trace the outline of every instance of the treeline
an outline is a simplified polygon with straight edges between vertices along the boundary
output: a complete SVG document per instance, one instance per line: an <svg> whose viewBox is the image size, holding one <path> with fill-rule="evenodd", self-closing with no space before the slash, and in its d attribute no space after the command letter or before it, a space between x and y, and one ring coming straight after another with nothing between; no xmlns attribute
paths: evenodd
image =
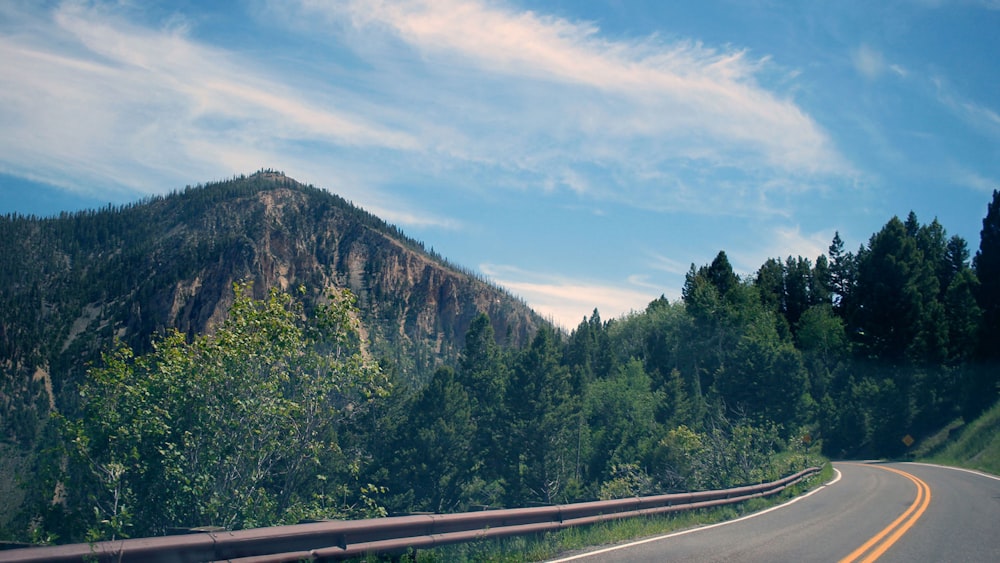
<svg viewBox="0 0 1000 563"><path fill-rule="evenodd" d="M455 362L441 362L424 383L402 374L398 357L379 351L378 385L344 385L362 364L361 342L324 331L335 325L308 325L310 310L271 293L272 307L244 299L231 319L215 337L172 337L114 356L90 371L74 410L63 405L64 424L49 423L43 443L70 448L61 455L37 458L36 474L64 483L67 504L56 506L49 487L35 491L8 535L23 536L26 523L44 521L66 542L86 533L140 535L177 526L222 525L235 528L286 522L297 518L455 511L564 502L730 486L763 481L805 466L818 451L834 457L904 455L909 444L961 417L969 419L997 400L1000 375L1000 192L993 192L975 256L963 238L949 235L936 220L923 225L912 212L904 221L894 217L854 252L836 234L825 256L769 259L752 276L737 276L724 252L687 272L681 300L656 299L643 311L605 322L596 310L568 335L543 325L524 346L513 346L485 313L472 320ZM204 440L223 455L246 461L251 453L237 446L241 428L226 426L229 438L218 442L189 412L228 426L227 408L252 418L264 412L255 406L268 404L277 418L258 418L275 460L231 501L216 460L199 456ZM307 457L286 448L284 428L301 429L302 415L328 409L335 415L311 416L318 430L292 446L310 445ZM176 416L150 417L145 407L106 396L105 388L127 397L156 397L155 405L177 404ZM142 514L118 510L107 501L127 492ZM94 498L103 498L95 522L68 522L67 513L86 518ZM190 385L209 375L219 394L198 394ZM277 326L285 336L270 348L259 326ZM335 366L322 363L334 349L357 359ZM41 411L41 389L23 391ZM170 468L172 479L155 479L157 468ZM370 286L368 298L380 304L384 295ZM226 385L231 373L241 374L243 385ZM127 417L116 419L115 405L128 405ZM147 487L159 496L156 503L140 496ZM61 466L78 470L59 481ZM170 504L171 515L147 509ZM143 427L134 433L114 420ZM129 440L142 442L133 448L116 449ZM341 325L358 313L344 311Z"/></svg>
<svg viewBox="0 0 1000 563"><path fill-rule="evenodd" d="M425 382L441 362L454 362L463 334L475 311L464 314L454 326L417 327L427 306L437 295L439 280L418 279L412 294L380 283L395 274L386 266L404 259L440 266L441 278L448 278L450 264L395 227L334 194L299 183L275 170L262 170L254 174L186 188L164 196L152 196L135 203L43 218L10 214L0 217L0 374L0 440L28 452L34 449L49 411L49 396L39 369L51 375L49 382L57 411L72 412L78 399L75 388L103 350L118 337L140 354L149 351L154 336L174 327L192 338L206 327L215 304L224 299L233 280L258 279L255 291L265 291L276 260L287 260L298 282L312 288L316 299L325 285L349 286L347 269L354 254L367 258L365 272L355 273L355 281L365 286L358 292L373 348L389 359L411 379ZM493 291L499 295L493 317L495 323L525 315L528 307L482 277L463 271L479 284L451 283L461 307L471 307L477 292ZM293 202L269 216L264 203L269 192ZM272 241L283 248L270 248L261 241ZM428 302L414 302L420 291Z"/></svg>
<svg viewBox="0 0 1000 563"><path fill-rule="evenodd" d="M965 239L948 235L937 220L922 225L912 212L904 221L894 217L855 252L846 251L838 233L823 257L770 259L752 276L736 276L724 251L709 264L689 270L680 301L654 300L645 311L603 322L596 310L566 338L542 328L528 347L516 350L497 347L485 317L472 325L459 366L440 368L427 387L410 394L394 393L359 435L372 455L368 479L390 491L384 500L390 511L450 511L482 506L518 506L660 491L732 485L764 478L791 467L791 459L813 447L835 457L902 455L916 441L961 417L972 418L997 400L1000 377L1000 191L988 206L979 249L973 258Z"/></svg>

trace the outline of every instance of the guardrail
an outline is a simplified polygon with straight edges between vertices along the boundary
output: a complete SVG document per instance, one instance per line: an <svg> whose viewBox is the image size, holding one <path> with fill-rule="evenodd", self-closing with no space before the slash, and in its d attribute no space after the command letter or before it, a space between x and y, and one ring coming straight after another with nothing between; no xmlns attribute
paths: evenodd
<svg viewBox="0 0 1000 563"><path fill-rule="evenodd" d="M255 529L109 541L96 543L27 548L0 552L0 562L45 562L50 563L92 561L107 562L181 562L229 560L250 563L345 559L370 553L391 553L489 538L536 533L616 519L689 510L742 502L754 498L773 495L819 471L816 466L773 482L724 490L707 491L537 507L435 515L416 515L348 521L330 521Z"/></svg>

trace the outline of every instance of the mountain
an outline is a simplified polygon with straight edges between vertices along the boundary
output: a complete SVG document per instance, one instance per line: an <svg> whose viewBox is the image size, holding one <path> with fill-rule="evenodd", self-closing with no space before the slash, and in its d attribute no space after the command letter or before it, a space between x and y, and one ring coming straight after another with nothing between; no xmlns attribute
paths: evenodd
<svg viewBox="0 0 1000 563"><path fill-rule="evenodd" d="M271 287L304 291L307 307L329 288L348 288L357 296L362 328L370 343L370 354L386 362L405 381L420 386L439 365L455 363L471 321L482 311L488 314L501 345L521 346L545 322L518 299L484 279L452 265L387 223L337 196L272 171L262 171L249 176L187 189L133 204L43 218L8 215L0 219L0 406L2 442L30 449L47 410L73 410L75 384L116 340L129 344L138 352L148 351L152 335L173 327L190 335L208 331L223 318L232 301L234 282L251 281L255 296L264 296Z"/></svg>

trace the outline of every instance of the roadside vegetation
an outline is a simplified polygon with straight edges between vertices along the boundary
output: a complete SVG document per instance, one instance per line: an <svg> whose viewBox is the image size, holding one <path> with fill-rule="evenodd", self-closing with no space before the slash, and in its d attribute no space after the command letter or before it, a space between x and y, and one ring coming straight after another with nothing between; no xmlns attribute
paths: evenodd
<svg viewBox="0 0 1000 563"><path fill-rule="evenodd" d="M955 419L974 420L953 445L927 453L986 468L995 466L997 416L978 417L997 400L1000 357L1000 192L994 192L974 258L963 238L949 235L936 220L923 225L914 214L893 218L854 253L835 234L827 255L767 260L753 276L738 276L722 250L707 265L690 266L680 300L655 299L642 311L605 321L596 310L568 334L542 325L523 346L510 346L484 312L472 317L456 362L438 361L427 378L403 378L391 359L373 355L349 291L328 293L323 301L305 306L301 292L272 291L257 300L239 284L227 318L207 334L159 333L143 352L119 342L88 370L85 380L69 386L28 443L7 440L27 454L0 467L22 472L20 481L2 480L0 491L17 487L24 499L18 511L1 523L0 535L25 541L72 542L165 534L175 528L210 526L239 529L321 518L351 518L424 512L443 513L723 488L773 480L830 457L900 457ZM16 436L19 423L33 428L27 409L22 419L5 419L7 436ZM33 401L32 412L49 412L50 402Z"/></svg>
<svg viewBox="0 0 1000 563"><path fill-rule="evenodd" d="M573 528L532 536L523 536L452 545L405 554L399 561L419 563L518 563L528 561L541 561L570 555L576 552L657 536L732 520L782 504L833 479L832 464L823 460L821 472L772 497L756 499L735 505L655 516L626 519ZM387 558L369 557L358 561L383 561Z"/></svg>
<svg viewBox="0 0 1000 563"><path fill-rule="evenodd" d="M1000 476L1000 402L979 417L966 424L960 419L948 425L940 432L919 445L913 456L917 460L983 471Z"/></svg>

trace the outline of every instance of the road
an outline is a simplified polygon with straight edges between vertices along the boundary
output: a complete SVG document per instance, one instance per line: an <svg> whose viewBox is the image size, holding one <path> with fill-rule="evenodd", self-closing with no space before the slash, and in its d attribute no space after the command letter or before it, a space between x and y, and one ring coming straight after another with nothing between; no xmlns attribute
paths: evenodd
<svg viewBox="0 0 1000 563"><path fill-rule="evenodd" d="M795 561L908 563L919 562L1000 562L1000 478L944 467L911 463L868 464L843 462L833 464L839 479L779 507L736 520L557 559L562 562L724 562Z"/></svg>

